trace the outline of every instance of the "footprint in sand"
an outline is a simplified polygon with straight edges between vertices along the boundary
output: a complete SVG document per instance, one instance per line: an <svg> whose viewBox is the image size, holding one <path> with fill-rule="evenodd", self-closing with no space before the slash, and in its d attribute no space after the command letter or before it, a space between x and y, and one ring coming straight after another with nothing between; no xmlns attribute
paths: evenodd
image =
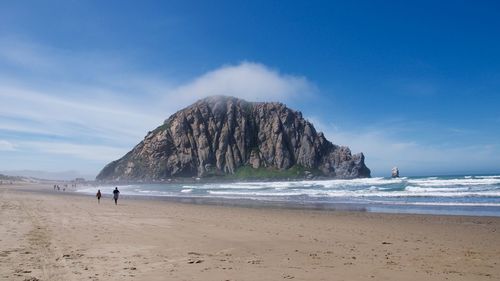
<svg viewBox="0 0 500 281"><path fill-rule="evenodd" d="M192 256L187 259L188 264L198 264L204 262L204 260L198 257L202 256L202 254L197 252L188 252L188 255Z"/></svg>
<svg viewBox="0 0 500 281"><path fill-rule="evenodd" d="M122 269L125 269L128 270L126 269L131 270L137 270L137 268L135 267L126 267Z"/></svg>
<svg viewBox="0 0 500 281"><path fill-rule="evenodd" d="M10 251L4 251L0 253L0 257L7 257L10 253Z"/></svg>

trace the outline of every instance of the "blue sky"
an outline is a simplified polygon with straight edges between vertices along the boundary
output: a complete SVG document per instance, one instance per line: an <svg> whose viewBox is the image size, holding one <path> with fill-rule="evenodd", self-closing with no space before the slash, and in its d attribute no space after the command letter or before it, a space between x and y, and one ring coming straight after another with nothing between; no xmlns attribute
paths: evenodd
<svg viewBox="0 0 500 281"><path fill-rule="evenodd" d="M402 174L417 175L500 172L500 27L500 4L491 1L269 1L1 1L0 7L0 171L26 169L52 171L74 170L93 177L106 163L123 155L173 112L206 95L223 94L238 96L253 101L280 101L301 112L334 143L350 146L353 152L363 151L374 175L387 175L393 165L399 166Z"/></svg>

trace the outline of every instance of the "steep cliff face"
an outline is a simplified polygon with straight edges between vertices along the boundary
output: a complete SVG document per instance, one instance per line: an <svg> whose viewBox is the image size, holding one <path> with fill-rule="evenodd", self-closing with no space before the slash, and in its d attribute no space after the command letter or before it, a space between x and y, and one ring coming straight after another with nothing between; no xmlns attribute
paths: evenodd
<svg viewBox="0 0 500 281"><path fill-rule="evenodd" d="M108 164L97 176L97 180L158 180L174 177L184 177L232 174L241 166L250 166L256 169L266 168L283 171L295 166L317 171L328 177L345 178L370 177L370 170L365 166L363 153L352 155L349 148L335 145L328 141L322 133L317 133L312 124L305 120L300 112L288 108L280 103L254 103L231 97L215 96L203 99L172 115L160 126L147 134L143 140L122 158Z"/></svg>

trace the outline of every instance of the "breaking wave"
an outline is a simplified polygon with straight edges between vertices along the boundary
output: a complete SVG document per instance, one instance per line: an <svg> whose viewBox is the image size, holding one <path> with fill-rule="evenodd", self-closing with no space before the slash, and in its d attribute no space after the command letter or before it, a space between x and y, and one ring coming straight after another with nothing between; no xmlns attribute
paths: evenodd
<svg viewBox="0 0 500 281"><path fill-rule="evenodd" d="M231 183L155 184L124 185L119 187L123 195L156 196L221 198L261 200L266 201L324 203L350 202L368 204L396 204L412 206L467 206L471 207L485 206L499 208L498 212L500 216L500 175L463 175L452 177L419 177L385 178L380 177L348 180L279 181L275 182L241 182ZM85 187L78 190L78 192L93 194L99 189L105 194L110 194L115 186L100 186L98 187Z"/></svg>

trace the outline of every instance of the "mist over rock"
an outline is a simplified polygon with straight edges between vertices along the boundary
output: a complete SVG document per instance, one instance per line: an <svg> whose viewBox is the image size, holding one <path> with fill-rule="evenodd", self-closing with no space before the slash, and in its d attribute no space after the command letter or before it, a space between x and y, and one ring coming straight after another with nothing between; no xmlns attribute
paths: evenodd
<svg viewBox="0 0 500 281"><path fill-rule="evenodd" d="M370 177L370 170L365 166L363 153L352 155L348 147L335 145L326 139L323 134L317 132L312 124L303 118L301 112L287 108L283 103L249 102L238 98L223 96L214 96L200 100L170 116L162 125L147 134L145 138L123 157L106 165L98 175L97 180L138 180L153 181L176 177L203 177L232 175L242 168L259 170L288 171L292 169L304 171L306 175L314 174L335 178L347 178Z"/></svg>

